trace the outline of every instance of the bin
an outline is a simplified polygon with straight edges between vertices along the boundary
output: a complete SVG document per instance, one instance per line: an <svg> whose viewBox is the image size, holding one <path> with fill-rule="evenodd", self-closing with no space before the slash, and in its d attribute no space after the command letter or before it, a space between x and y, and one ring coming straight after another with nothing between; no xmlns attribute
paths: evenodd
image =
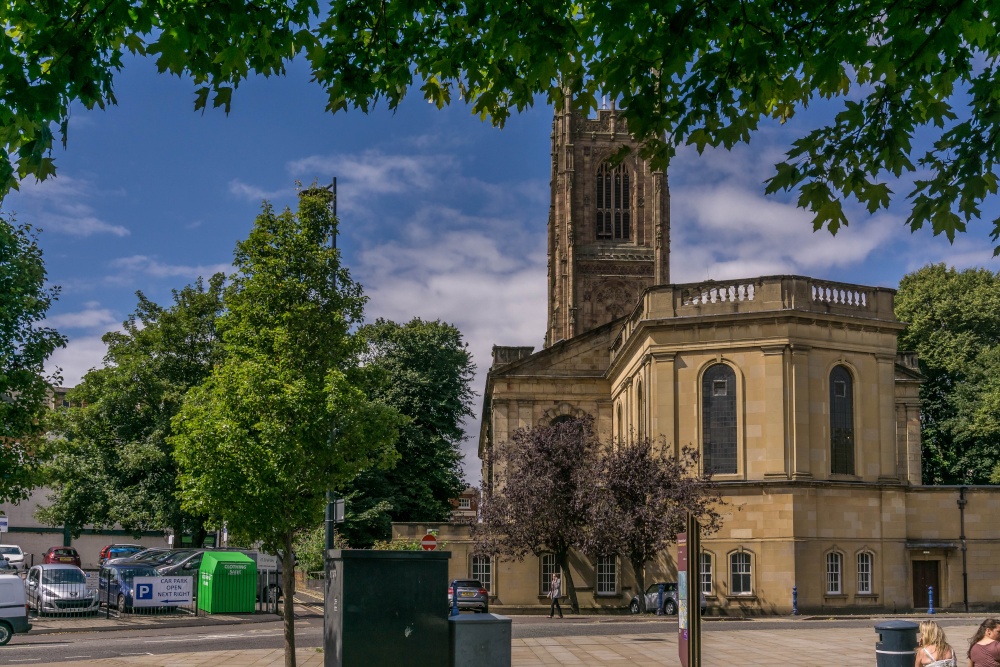
<svg viewBox="0 0 1000 667"><path fill-rule="evenodd" d="M875 630L879 635L879 640L876 644L876 667L911 667L915 662L917 643L918 623L897 620L880 623L875 625Z"/></svg>
<svg viewBox="0 0 1000 667"><path fill-rule="evenodd" d="M450 667L512 667L512 623L509 617L486 613L487 614L461 615L449 617L449 629Z"/></svg>
<svg viewBox="0 0 1000 667"><path fill-rule="evenodd" d="M252 559L240 552L204 552L199 572L197 605L198 609L210 613L252 613L255 609L257 579L256 564Z"/></svg>
<svg viewBox="0 0 1000 667"><path fill-rule="evenodd" d="M448 552L405 552L362 550L331 550L327 552L324 654L324 667L377 667L403 665L407 667L446 667L448 663Z"/></svg>

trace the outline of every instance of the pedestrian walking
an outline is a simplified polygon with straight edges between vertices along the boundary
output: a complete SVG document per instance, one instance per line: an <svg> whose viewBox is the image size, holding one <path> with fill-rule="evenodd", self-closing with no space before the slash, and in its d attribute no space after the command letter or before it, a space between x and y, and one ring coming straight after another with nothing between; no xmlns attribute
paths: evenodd
<svg viewBox="0 0 1000 667"><path fill-rule="evenodd" d="M552 618L557 610L559 617L561 620L563 616L559 600L561 596L561 581L559 573L557 572L552 575L548 596L551 600L550 607L550 613L547 618Z"/></svg>

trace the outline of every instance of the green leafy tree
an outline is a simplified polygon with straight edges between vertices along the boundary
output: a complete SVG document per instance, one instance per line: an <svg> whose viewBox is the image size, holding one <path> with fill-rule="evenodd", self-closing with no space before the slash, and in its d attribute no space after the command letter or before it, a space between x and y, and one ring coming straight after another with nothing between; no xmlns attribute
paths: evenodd
<svg viewBox="0 0 1000 667"><path fill-rule="evenodd" d="M534 0L417 1L379 0L263 0L253 3L154 3L131 0L98 3L10 0L2 8L0 103L0 195L29 175L45 179L55 168L50 152L57 133L65 144L69 111L75 102L89 109L116 103L112 84L126 54L149 55L160 71L193 79L196 109L230 106L234 89L249 76L282 74L292 58L304 57L334 112L353 106L368 111L379 99L395 110L413 84L438 107L460 98L477 114L501 126L512 111L533 105L540 94L557 103L568 90L584 109L594 109L602 92L622 103L630 131L640 137L657 167L666 167L678 145L729 147L748 140L764 121L785 121L805 107L827 100L833 120L798 138L770 181L768 190L796 189L799 205L813 212L813 226L835 232L848 222L841 202L853 198L872 211L888 206L893 195L886 178L916 175L908 224L915 230L926 224L951 238L979 215L982 200L997 193L999 41L992 4L985 2L938 3L848 2L706 2L686 0L670 3ZM927 138L927 150L918 147L917 135ZM994 240L1000 232L1000 221L993 220Z"/></svg>
<svg viewBox="0 0 1000 667"><path fill-rule="evenodd" d="M301 192L297 214L287 210L277 215L266 203L247 240L237 243L234 265L237 270L224 294L225 314L218 320L223 358L205 382L189 391L173 422L175 455L180 469L180 498L185 511L225 521L235 542L262 544L263 550L280 554L283 565L285 665L295 665L293 546L296 533L313 528L322 520L327 488L341 486L359 471L395 459L393 446L401 420L394 409L367 397L360 382L359 364L363 341L351 331L361 323L365 299L360 286L351 279L332 243L336 229L331 193L319 188Z"/></svg>
<svg viewBox="0 0 1000 667"><path fill-rule="evenodd" d="M676 541L676 535L685 529L687 515L694 514L705 533L715 532L721 526L721 516L716 508L723 502L708 473L699 472L697 449L684 447L678 456L673 456L673 449L662 439L655 444L647 438L603 445L598 456L590 506L590 514L583 544L584 551L594 556L622 555L630 562L636 579L636 591L645 591L645 566ZM645 598L641 593L638 597L641 611L645 612Z"/></svg>
<svg viewBox="0 0 1000 667"><path fill-rule="evenodd" d="M483 477L479 521L471 526L476 553L491 556L506 556L521 560L530 553L537 556L550 552L561 570L573 613L579 613L579 605L568 559L571 549L584 549L591 514L599 444L591 418L566 420L552 425L517 429L508 441L495 444L484 453L484 468L493 471L492 479Z"/></svg>
<svg viewBox="0 0 1000 667"><path fill-rule="evenodd" d="M926 379L920 390L923 482L931 484L980 484L1000 480L997 462L1000 458L1000 425L996 408L1000 406L1000 276L986 269L956 270L937 263L906 275L901 281L895 300L896 317L908 325L899 338L899 350L917 351L920 370Z"/></svg>
<svg viewBox="0 0 1000 667"><path fill-rule="evenodd" d="M25 498L39 481L41 447L45 442L39 438L47 405L47 393L50 386L62 380L56 375L45 377L44 363L56 349L65 346L66 339L53 329L42 325L50 305L58 296L59 288L46 286L46 273L35 230L29 225L18 224L12 216L0 217L0 502L15 502Z"/></svg>
<svg viewBox="0 0 1000 667"><path fill-rule="evenodd" d="M392 522L439 522L449 520L452 510L450 502L467 486L463 478L460 445L463 438L462 419L472 415L470 407L473 395L470 385L475 371L471 356L458 329L440 321L429 322L416 318L404 325L381 319L359 331L368 346L365 362L369 395L393 407L408 419L401 427L396 447L401 461L390 470L373 469L363 472L343 490L350 510L343 532L355 546L369 546L377 540L389 540Z"/></svg>
<svg viewBox="0 0 1000 667"><path fill-rule="evenodd" d="M182 510L176 494L178 470L168 439L172 433L171 420L178 411L186 391L204 381L222 357L215 323L222 310L223 273L214 275L206 286L202 280L173 293L173 303L168 309L157 305L139 291L136 309L123 324L124 332L111 332L102 337L107 347L103 367L89 371L70 397L83 405L58 414L53 430L63 436L55 441L55 451L46 468L47 483L52 487L51 504L39 511L39 518L50 525L65 525L77 536L86 524L107 528L118 524L137 535L143 531L172 528L176 536L191 531L199 545L205 516L193 516Z"/></svg>

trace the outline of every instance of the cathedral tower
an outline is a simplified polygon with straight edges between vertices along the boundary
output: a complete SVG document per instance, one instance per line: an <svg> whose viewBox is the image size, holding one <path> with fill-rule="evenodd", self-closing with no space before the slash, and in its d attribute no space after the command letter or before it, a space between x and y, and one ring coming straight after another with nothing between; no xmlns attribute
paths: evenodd
<svg viewBox="0 0 1000 667"><path fill-rule="evenodd" d="M623 118L615 108L600 110L596 119L589 119L572 110L567 96L563 108L555 111L552 136L551 198L548 231L548 323L545 346L568 339L625 315L635 306L640 293L647 287L669 283L669 193L665 173L651 170L649 162L638 155L639 144L629 134ZM633 151L615 167L610 158L626 144Z"/></svg>

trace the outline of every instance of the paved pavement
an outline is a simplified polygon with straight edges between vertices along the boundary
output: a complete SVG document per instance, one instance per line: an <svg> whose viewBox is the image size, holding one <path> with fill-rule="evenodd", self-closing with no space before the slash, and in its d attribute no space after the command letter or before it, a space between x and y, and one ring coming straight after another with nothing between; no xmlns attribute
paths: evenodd
<svg viewBox="0 0 1000 667"><path fill-rule="evenodd" d="M703 667L769 667L775 665L822 665L834 663L841 667L872 667L875 662L875 623L882 619L874 619L863 627L847 628L819 619L759 619L768 621L765 627L755 628L750 624L741 624L738 629L729 624L703 632ZM562 666L585 667L655 667L678 666L676 626L666 625L664 633L526 638L513 640L513 667L543 667ZM126 663L123 659L51 663L48 667L284 667L282 649L201 652L129 657ZM964 655L968 640L984 616L938 616L959 656ZM320 649L310 648L297 651L299 667L323 667L323 657ZM584 623L593 616L573 619ZM908 617L915 621L925 617Z"/></svg>

